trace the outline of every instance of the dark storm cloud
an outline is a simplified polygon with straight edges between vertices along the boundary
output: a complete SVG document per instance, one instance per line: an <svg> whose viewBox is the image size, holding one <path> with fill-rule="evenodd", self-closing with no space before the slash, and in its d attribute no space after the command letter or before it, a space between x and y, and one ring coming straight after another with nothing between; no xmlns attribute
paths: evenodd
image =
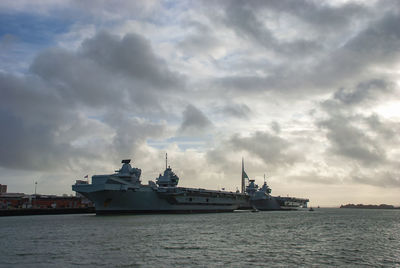
<svg viewBox="0 0 400 268"><path fill-rule="evenodd" d="M373 20L366 29L358 34L355 38L352 39L344 46L353 51L357 51L360 59L365 59L370 61L385 62L394 62L399 56L400 50L399 46L400 40L400 30L398 26L399 25L400 15L398 12L387 12L384 17L374 22Z"/></svg>
<svg viewBox="0 0 400 268"><path fill-rule="evenodd" d="M394 2L379 2L373 5L367 5L356 3L337 5L321 4L310 1L232 1L216 4L225 7L224 12L209 12L209 17L224 27L232 29L238 37L249 41L252 47L262 44L265 49L263 56L256 60L247 58L239 55L228 58L227 75L213 79L210 83L213 88L224 88L224 95L227 91L233 94L257 94L261 91L269 91L280 94L286 97L291 95L308 97L312 94L322 94L328 92L334 87L345 87L350 84L362 81L367 77L379 77L379 68L387 69L397 63L400 55L400 43L398 22L400 18L400 13ZM288 39L277 37L288 29L269 26L286 17L287 15L292 24L288 27L297 34L293 37ZM383 72L386 80L391 79L391 75ZM217 62L215 66L225 66L221 63Z"/></svg>
<svg viewBox="0 0 400 268"><path fill-rule="evenodd" d="M340 5L331 5L324 3L320 3L313 1L225 1L216 4L222 6L221 9L226 11L222 15L210 12L211 16L216 16L218 20L226 27L233 29L239 37L252 41L262 47L279 54L279 57L286 58L306 58L319 53L323 50L332 45L328 43L330 36L339 36L344 33L348 33L348 29L357 26L358 21L367 19L373 12L375 7L369 8L365 5L357 3L348 3ZM294 33L293 29L297 29L295 36L287 39L285 35L290 32Z"/></svg>
<svg viewBox="0 0 400 268"><path fill-rule="evenodd" d="M381 67L387 69L391 67L398 62L400 55L400 28L393 26L400 21L400 14L396 13L387 13L384 17L375 21L370 21L365 30L358 33L346 42L345 44L329 54L314 67L315 73L313 77L316 85L321 85L325 84L332 85L337 85L341 82L352 81L362 78L362 75L374 75L374 68Z"/></svg>
<svg viewBox="0 0 400 268"><path fill-rule="evenodd" d="M182 78L176 73L170 71L165 61L155 55L152 49L150 42L142 36L134 33L127 34L121 39L107 32L102 31L93 38L86 40L82 45L81 55L92 60L101 66L103 66L113 73L122 74L144 81L160 89L164 89L181 87Z"/></svg>
<svg viewBox="0 0 400 268"><path fill-rule="evenodd" d="M255 155L262 159L266 163L269 165L279 165L288 166L295 164L295 163L304 159L302 155L294 149L292 148L292 144L287 140L277 135L274 135L270 133L257 131L248 137L243 137L238 135L234 135L230 140L230 144L234 150L243 150Z"/></svg>
<svg viewBox="0 0 400 268"><path fill-rule="evenodd" d="M238 133L232 135L226 139L219 142L215 148L208 150L206 155L207 163L222 171L230 170L234 167L238 165L241 157L246 156L250 159L246 167L253 172L265 172L265 166L267 166L270 172L276 172L279 170L283 170L290 166L292 169L297 164L305 162L305 154L298 149L291 141L284 138L276 133L272 133L268 131L256 131L247 136L243 136ZM259 165L257 159L261 160L264 164Z"/></svg>
<svg viewBox="0 0 400 268"><path fill-rule="evenodd" d="M189 104L183 112L183 120L179 129L179 132L183 134L193 135L202 134L208 130L213 127L213 125L211 121L198 109L194 106L190 104Z"/></svg>
<svg viewBox="0 0 400 268"><path fill-rule="evenodd" d="M321 102L320 108L330 116L342 116L347 115L351 116L358 109L364 109L376 105L383 101L396 98L396 86L394 82L386 79L369 79L364 81L359 82L355 85L344 88L340 88L334 92L331 97ZM356 115L358 119L365 116Z"/></svg>
<svg viewBox="0 0 400 268"><path fill-rule="evenodd" d="M338 5L331 5L328 3L304 0L294 1L287 0L259 1L242 1L234 0L230 1L218 2L217 5L221 5L225 7L224 20L228 27L233 27L244 33L251 35L256 39L265 36L265 33L270 36L266 39L273 40L273 33L266 31L265 21L270 20L278 20L283 17L290 22L297 22L304 23L306 27L299 29L325 35L333 33L338 33L349 28L351 26L355 26L354 22L361 19L365 19L373 15L378 5L381 10L388 11L392 10L397 5L386 0L386 6L381 3L372 6L368 6L362 3L349 2ZM296 27L303 27L297 23Z"/></svg>
<svg viewBox="0 0 400 268"><path fill-rule="evenodd" d="M146 110L162 110L158 101L166 89L173 89L181 92L184 84L182 76L169 70L165 62L155 55L148 40L136 34L128 34L122 39L103 31L92 38L84 41L81 49L77 52L57 48L45 50L35 59L31 67L31 71L50 83L53 88L65 101L74 102L80 102L92 106L100 106L111 104L132 108L137 107Z"/></svg>
<svg viewBox="0 0 400 268"><path fill-rule="evenodd" d="M27 74L19 76L0 74L0 81L2 97L0 101L1 105L0 121L3 128L0 134L0 166L9 168L45 170L54 169L67 169L71 166L77 166L70 163L90 158L103 159L121 154L128 156L150 137L158 137L164 134L165 124L151 123L147 119L164 108L159 103L159 99L166 101L169 97L163 94L164 89L182 90L182 76L169 70L165 62L156 56L147 40L137 34L130 34L121 39L107 33L102 32L91 39L86 40L78 52L57 48L48 49L39 54L34 60ZM95 115L93 120L87 117L88 112ZM145 118L133 117L146 114ZM112 134L113 139L105 139ZM107 150L107 156L101 153ZM196 122L201 125L201 121Z"/></svg>
<svg viewBox="0 0 400 268"><path fill-rule="evenodd" d="M235 32L240 36L251 39L267 46L270 46L274 41L274 37L269 29L265 28L261 21L256 17L253 10L246 5L240 4L238 3L245 3L237 1L227 5L225 11L225 17L222 18L226 26L234 29Z"/></svg>
<svg viewBox="0 0 400 268"><path fill-rule="evenodd" d="M333 2L328 2L303 0L297 1L285 0L261 1L252 1L253 4L259 7L275 12L278 14L287 14L296 18L302 23L304 23L309 27L305 29L317 34L321 34L321 37L345 31L350 28L357 26L357 20L365 19L373 15L376 6L369 7L361 2L348 2L337 5ZM376 3L382 8L386 10L390 10L390 7L386 7L380 3ZM389 5L394 5L388 2Z"/></svg>
<svg viewBox="0 0 400 268"><path fill-rule="evenodd" d="M393 144L398 144L399 140L395 134L400 128L399 122L385 120L375 113L368 115L362 114L356 111L379 101L379 98L388 97L393 93L393 85L383 80L375 79L359 83L355 87L347 89L340 89L333 93L331 98L326 100L321 103L322 110L326 112L327 118L317 121L317 125L326 132L326 136L330 144L329 151L326 153L344 157L365 168L388 165L391 165L397 161L389 158L388 153Z"/></svg>
<svg viewBox="0 0 400 268"><path fill-rule="evenodd" d="M365 129L356 126L357 121L357 117L346 117L338 115L335 115L327 120L319 123L319 126L323 128L327 131L327 137L331 144L329 152L335 154L357 161L359 161L364 165L378 165L385 161L386 161L386 154L384 148L375 140L367 134Z"/></svg>
<svg viewBox="0 0 400 268"><path fill-rule="evenodd" d="M383 187L399 187L399 177L396 170L399 164L398 159L394 158L393 150L396 150L396 146L400 141L397 134L400 130L400 125L397 121L384 118L373 112L367 112L367 108L379 103L383 100L395 96L396 92L394 84L383 79L372 79L357 83L354 87L342 88L333 93L331 97L321 103L321 109L326 113L326 117L316 121L318 126L325 132L328 146L325 155L326 161L335 161L336 165L341 165L342 168L350 169L349 174L341 180L348 182L352 182Z"/></svg>
<svg viewBox="0 0 400 268"><path fill-rule="evenodd" d="M373 114L369 116L364 118L365 123L367 124L369 128L375 131L378 135L382 142L387 142L390 147L390 143L395 144L399 142L399 137L396 133L400 133L400 122L386 120L386 121L382 120L377 114Z"/></svg>
<svg viewBox="0 0 400 268"><path fill-rule="evenodd" d="M130 117L126 116L120 111L111 111L105 115L104 120L111 128L115 130L115 135L112 140L112 151L115 155L116 159L123 157L129 157L137 152L138 152L138 147L142 144L149 138L157 138L162 136L166 130L166 126L162 124L158 124L144 121L134 117Z"/></svg>
<svg viewBox="0 0 400 268"><path fill-rule="evenodd" d="M342 104L349 105L357 104L368 100L375 99L375 101L377 96L382 95L391 91L391 87L388 82L382 79L375 79L359 83L355 88L351 90L347 90L343 88L337 90L334 94L334 99L339 100Z"/></svg>
<svg viewBox="0 0 400 268"><path fill-rule="evenodd" d="M367 117L359 114L355 114L355 110L364 109L380 102L383 100L393 98L395 95L395 87L392 82L381 79L372 79L370 80L362 81L352 87L340 88L333 93L331 97L321 102L321 107L327 114L332 121L338 120L347 123L355 125L362 123L369 122L372 130L377 131L377 129L373 128L373 124L379 124L380 121L378 115Z"/></svg>
<svg viewBox="0 0 400 268"><path fill-rule="evenodd" d="M226 26L231 28L236 32L238 36L255 42L260 46L270 49L276 52L296 57L301 55L301 53L309 53L320 48L317 42L307 40L283 41L279 40L271 30L267 27L265 25L263 18L258 18L257 13L259 5L252 6L251 2L239 1L234 1L227 5L225 12L225 17L222 19ZM266 13L264 18L269 16Z"/></svg>
<svg viewBox="0 0 400 268"><path fill-rule="evenodd" d="M95 106L104 105L115 100L115 94L117 93L113 84L112 74L105 72L103 68L88 58L83 58L73 52L62 49L55 48L46 50L37 56L31 66L31 72L39 76L48 83L54 92L56 94L66 102L71 104L78 103L83 103L90 106Z"/></svg>
<svg viewBox="0 0 400 268"><path fill-rule="evenodd" d="M46 85L34 79L29 79L17 78L13 76L0 74L0 81L2 96L0 100L1 106L0 119L2 127L0 134L0 166L18 169L57 169L66 164L62 162L67 160L68 156L73 154L78 158L85 153L78 149L74 149L66 140L59 139L58 135L61 131L62 124L68 127L68 122L75 121L76 117L67 109L65 104L53 95L46 91Z"/></svg>

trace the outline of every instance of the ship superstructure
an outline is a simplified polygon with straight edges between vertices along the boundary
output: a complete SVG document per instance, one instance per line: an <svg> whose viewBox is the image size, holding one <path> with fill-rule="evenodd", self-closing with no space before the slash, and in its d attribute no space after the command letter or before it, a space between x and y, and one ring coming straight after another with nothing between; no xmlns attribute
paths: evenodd
<svg viewBox="0 0 400 268"><path fill-rule="evenodd" d="M264 184L260 187L256 184L254 179L249 179L249 178L244 170L244 162L242 158L242 185L245 185L245 181L247 178L248 183L245 190L249 197L249 203L251 208L259 210L296 210L299 208L306 208L309 201L309 199L302 198L290 197L272 196L271 193L272 192L271 188L267 185L266 180L264 174Z"/></svg>
<svg viewBox="0 0 400 268"><path fill-rule="evenodd" d="M130 159L122 160L122 167L113 174L107 175L93 175L91 184L76 184L72 186L73 190L85 196L94 203L97 214L124 213L183 213L206 212L230 212L248 203L248 196L242 193L234 192L181 187L178 187L179 178L167 164L167 157L166 159L166 168L163 174L159 175L155 182L151 181L147 184L142 184L140 178L141 174L141 170L130 165Z"/></svg>

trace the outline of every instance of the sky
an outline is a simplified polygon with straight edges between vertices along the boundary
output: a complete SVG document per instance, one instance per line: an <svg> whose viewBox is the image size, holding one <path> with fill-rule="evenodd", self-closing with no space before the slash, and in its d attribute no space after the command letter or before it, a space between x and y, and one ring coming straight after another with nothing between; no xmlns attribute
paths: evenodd
<svg viewBox="0 0 400 268"><path fill-rule="evenodd" d="M338 206L349 203L400 205L400 4L397 0L379 1L268 0L264 1L144 1L2 0L0 7L0 184L7 184L9 192L33 193L36 180L38 194L72 194L71 184L87 175L110 174L119 168L121 159L131 159L134 166L142 169L142 183L153 180L165 169L165 152L172 168L180 178L180 186L235 190L240 187L242 156L245 162L245 172L261 186L265 174L273 195L309 198L312 206Z"/></svg>

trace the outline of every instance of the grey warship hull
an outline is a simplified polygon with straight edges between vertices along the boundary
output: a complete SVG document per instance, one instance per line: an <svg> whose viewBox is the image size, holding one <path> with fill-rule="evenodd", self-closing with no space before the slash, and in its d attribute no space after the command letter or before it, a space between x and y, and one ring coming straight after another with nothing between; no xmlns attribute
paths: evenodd
<svg viewBox="0 0 400 268"><path fill-rule="evenodd" d="M279 204L274 198L269 198L271 199L265 199L251 200L250 203L251 207L261 211L278 210L282 210L281 206Z"/></svg>
<svg viewBox="0 0 400 268"><path fill-rule="evenodd" d="M269 198L265 199L251 199L250 201L251 207L261 211L282 210L297 210L300 208L306 208L307 206L308 199L299 198L291 197L279 197L270 196Z"/></svg>
<svg viewBox="0 0 400 268"><path fill-rule="evenodd" d="M130 168L129 162L125 163L123 162L126 166L120 169L117 174L107 175L96 175L92 177L92 184L76 184L72 186L73 190L83 195L92 201L95 205L96 214L125 214L132 213L136 214L147 213L195 213L218 212L231 212L248 202L248 196L244 194L225 191L209 190L192 188L176 187L179 178L168 168L157 180L157 184L151 181L146 185L141 184L139 179L141 170ZM127 172L131 173L128 177Z"/></svg>
<svg viewBox="0 0 400 268"><path fill-rule="evenodd" d="M271 188L267 185L264 174L264 184L259 188L254 179L249 179L249 178L244 169L244 162L242 159L242 192L246 192L249 197L249 207L244 207L245 210L251 208L257 210L265 211L270 210L296 210L300 208L306 208L309 201L309 199L292 197L271 196ZM247 178L249 182L246 187L245 180Z"/></svg>
<svg viewBox="0 0 400 268"><path fill-rule="evenodd" d="M225 192L199 190L184 188L179 194L173 193L158 192L150 187L144 187L139 190L128 190L124 191L118 190L103 190L92 192L79 192L94 202L97 214L109 214L140 213L195 213L218 212L229 212L238 208L241 203L246 202L246 196L233 193Z"/></svg>

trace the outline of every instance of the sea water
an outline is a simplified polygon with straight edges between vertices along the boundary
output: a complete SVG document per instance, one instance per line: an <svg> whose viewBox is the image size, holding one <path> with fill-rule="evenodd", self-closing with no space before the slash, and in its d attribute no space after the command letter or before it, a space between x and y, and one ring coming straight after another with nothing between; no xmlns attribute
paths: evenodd
<svg viewBox="0 0 400 268"><path fill-rule="evenodd" d="M400 267L400 210L336 209L316 209L312 212L308 211L244 212L200 214L164 215L96 216L92 214L29 216L5 217L0 218L0 267L336 267Z"/></svg>

